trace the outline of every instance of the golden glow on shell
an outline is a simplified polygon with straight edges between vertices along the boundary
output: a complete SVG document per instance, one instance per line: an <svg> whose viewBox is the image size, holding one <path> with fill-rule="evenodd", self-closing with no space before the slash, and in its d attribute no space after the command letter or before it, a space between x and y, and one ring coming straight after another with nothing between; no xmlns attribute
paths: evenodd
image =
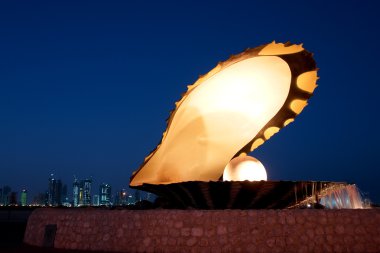
<svg viewBox="0 0 380 253"><path fill-rule="evenodd" d="M298 45L294 44L295 45L286 46L286 45L282 43L278 43L272 42L264 47L259 53L259 55L280 55L291 54L295 53L300 52L303 50L302 44Z"/></svg>
<svg viewBox="0 0 380 253"><path fill-rule="evenodd" d="M258 138L260 139L255 140L252 145L251 147L251 151L252 151L264 143L264 140L262 138Z"/></svg>
<svg viewBox="0 0 380 253"><path fill-rule="evenodd" d="M291 110L297 114L301 113L301 112L306 105L307 105L307 101L306 100L296 99L292 101L290 105Z"/></svg>
<svg viewBox="0 0 380 253"><path fill-rule="evenodd" d="M304 91L308 92L309 93L313 93L314 90L317 86L316 82L318 78L317 75L317 71L311 71L303 73L297 77L297 87Z"/></svg>
<svg viewBox="0 0 380 253"><path fill-rule="evenodd" d="M266 131L265 129L264 136L267 140L281 129L278 127L272 127L268 128Z"/></svg>
<svg viewBox="0 0 380 253"><path fill-rule="evenodd" d="M247 156L247 153L243 152L239 154L239 157L243 157Z"/></svg>
<svg viewBox="0 0 380 253"><path fill-rule="evenodd" d="M293 122L294 122L294 118L289 118L291 119L287 119L284 123L284 127L288 125Z"/></svg>
<svg viewBox="0 0 380 253"><path fill-rule="evenodd" d="M291 80L291 73L288 64L281 58L274 56L262 56L245 59L227 67L206 80L186 95L186 99L181 99L173 117L161 145L150 159L146 161L145 165L134 177L131 185L139 185L145 182L154 183L168 183L182 181L207 181L211 179L217 180L222 173L222 169L236 154L239 150L252 140L255 136L276 114L283 107L289 92Z"/></svg>

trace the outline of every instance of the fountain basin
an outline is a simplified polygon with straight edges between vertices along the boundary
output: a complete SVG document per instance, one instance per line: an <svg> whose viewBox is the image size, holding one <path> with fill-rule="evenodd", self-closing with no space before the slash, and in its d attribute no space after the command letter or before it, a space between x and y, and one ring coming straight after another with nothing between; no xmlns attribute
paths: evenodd
<svg viewBox="0 0 380 253"><path fill-rule="evenodd" d="M354 185L342 182L316 181L212 181L208 182L198 181L185 182L166 184L144 184L135 188L153 193L161 198L167 200L167 208L180 208L185 209L189 208L202 209L276 209L305 207L311 204L323 202L328 208L360 208L357 202L361 202L359 194L353 194L351 188L356 188ZM347 192L344 200L336 200L340 192ZM335 200L335 204L327 203Z"/></svg>

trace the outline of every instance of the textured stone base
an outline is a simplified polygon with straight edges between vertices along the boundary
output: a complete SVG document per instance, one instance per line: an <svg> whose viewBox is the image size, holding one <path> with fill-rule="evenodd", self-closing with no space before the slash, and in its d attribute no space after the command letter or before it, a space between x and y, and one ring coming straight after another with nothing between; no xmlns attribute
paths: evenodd
<svg viewBox="0 0 380 253"><path fill-rule="evenodd" d="M56 225L54 248L125 252L380 252L380 209L354 210L321 210L303 209L281 210L148 210L141 211L129 210L70 209L41 208L34 211L29 218L25 235L24 242L31 245L44 246L45 229L47 225Z"/></svg>

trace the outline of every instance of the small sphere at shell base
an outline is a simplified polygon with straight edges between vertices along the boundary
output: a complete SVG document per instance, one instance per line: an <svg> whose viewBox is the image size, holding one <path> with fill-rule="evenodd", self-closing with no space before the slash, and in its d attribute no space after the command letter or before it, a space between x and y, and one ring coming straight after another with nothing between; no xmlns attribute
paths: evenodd
<svg viewBox="0 0 380 253"><path fill-rule="evenodd" d="M223 181L246 181L244 180L252 181L256 181L267 180L267 174L265 168L261 162L255 158L250 156L244 156L242 157L237 157L231 160L227 165L224 170L223 175Z"/></svg>

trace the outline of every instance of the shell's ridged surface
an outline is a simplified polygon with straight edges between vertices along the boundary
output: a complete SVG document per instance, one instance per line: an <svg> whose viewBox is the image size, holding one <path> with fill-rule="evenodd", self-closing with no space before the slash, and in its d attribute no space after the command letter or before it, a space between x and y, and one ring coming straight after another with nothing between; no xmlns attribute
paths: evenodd
<svg viewBox="0 0 380 253"><path fill-rule="evenodd" d="M307 100L311 97L316 86L317 74L316 64L311 53L303 49L302 45L294 45L289 43L283 44L274 42L253 49L249 49L237 55L231 56L226 62L221 62L213 69L205 75L200 77L193 85L189 85L187 91L178 102L175 103L176 107L171 113L167 121L167 128L163 135L161 142L145 159L143 163L138 170L134 172L131 178L131 186L138 186L144 183L152 183L139 179L140 183L134 183L134 178L155 155L160 148L160 145L165 142L168 132L172 126L173 120L176 116L176 114L181 106L192 93L205 82L224 70L235 64L251 58L266 56L274 56L279 58L286 62L290 70L291 74L290 86L288 95L282 107L257 133L253 139L234 152L235 156L229 157L229 159L241 155L245 155L251 152L262 144L281 129L293 121L296 116L300 113L307 104ZM181 182L182 181L173 179L162 183L166 183L164 184ZM217 178L209 178L207 181L217 180ZM220 168L220 177L224 168Z"/></svg>

